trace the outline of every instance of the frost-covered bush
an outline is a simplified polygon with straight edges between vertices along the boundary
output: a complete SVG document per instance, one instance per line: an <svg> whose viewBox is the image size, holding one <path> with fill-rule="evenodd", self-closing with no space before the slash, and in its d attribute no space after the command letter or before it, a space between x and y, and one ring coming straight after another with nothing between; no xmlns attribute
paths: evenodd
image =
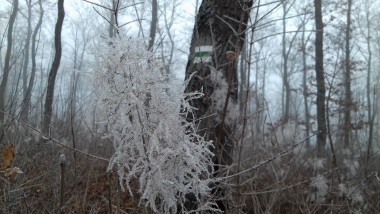
<svg viewBox="0 0 380 214"><path fill-rule="evenodd" d="M309 200L313 202L320 203L325 203L326 197L328 193L329 188L326 178L323 176L316 176L312 181L311 186L313 189L314 190L310 192L309 196Z"/></svg>
<svg viewBox="0 0 380 214"><path fill-rule="evenodd" d="M199 98L203 94L199 92L183 94L186 83L178 84L168 76L160 72L161 65L155 60L152 53L146 50L143 40L131 38L117 38L109 41L109 46L97 53L94 68L96 76L95 81L97 97L108 118L109 135L113 140L115 152L110 161L108 170L117 170L122 188L126 186L130 193L133 194L129 182L134 178L139 179L139 192L141 196L141 202L150 207L153 211L161 213L176 213L178 205L183 208L187 194L195 195L198 205L198 210L213 209L213 204L208 202L208 197L210 193L209 183L211 182L212 164L211 160L213 153L208 149L212 146L212 142L207 141L201 136L196 133L196 128L194 124L186 120L186 115L191 114L195 109L189 105L189 100ZM187 213L186 209L180 212Z"/></svg>

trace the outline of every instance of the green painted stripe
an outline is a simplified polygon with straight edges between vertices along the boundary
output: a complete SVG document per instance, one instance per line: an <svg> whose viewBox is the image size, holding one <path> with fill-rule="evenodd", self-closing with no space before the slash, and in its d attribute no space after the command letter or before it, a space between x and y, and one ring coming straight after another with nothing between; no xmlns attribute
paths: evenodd
<svg viewBox="0 0 380 214"><path fill-rule="evenodd" d="M211 55L211 52L207 51L202 51L198 52L195 52L195 57L201 57L199 58L206 57L207 57Z"/></svg>

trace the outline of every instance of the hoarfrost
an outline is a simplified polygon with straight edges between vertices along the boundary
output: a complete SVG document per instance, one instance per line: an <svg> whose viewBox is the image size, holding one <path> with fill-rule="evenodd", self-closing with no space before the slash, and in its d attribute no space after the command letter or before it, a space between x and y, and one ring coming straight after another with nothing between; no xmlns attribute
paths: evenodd
<svg viewBox="0 0 380 214"><path fill-rule="evenodd" d="M359 165L358 161L354 160L349 160L345 159L343 162L344 166L346 167L348 172L350 176L355 176L357 173L359 166Z"/></svg>
<svg viewBox="0 0 380 214"><path fill-rule="evenodd" d="M325 165L326 161L326 159L324 158L313 158L307 161L308 165L308 167L314 169L312 170L317 171L323 169Z"/></svg>
<svg viewBox="0 0 380 214"><path fill-rule="evenodd" d="M213 102L213 107L218 114L215 114L218 116L214 119L219 122L223 119L225 119L226 124L234 124L234 123L239 116L240 110L239 112L239 107L236 103L232 101L234 99L230 98L227 104L227 108L226 117L227 118L220 118L220 115L224 115L225 107L226 103L226 99L229 92L229 85L225 78L224 77L222 71L219 71L213 68L211 68L210 79L214 86L214 91L212 95L211 95Z"/></svg>
<svg viewBox="0 0 380 214"><path fill-rule="evenodd" d="M328 192L328 188L329 188L327 184L326 178L322 176L317 176L312 180L311 187L314 189L311 194L310 192L309 199L310 201L318 203L324 203Z"/></svg>
<svg viewBox="0 0 380 214"><path fill-rule="evenodd" d="M142 40L131 38L116 38L109 41L109 46L97 54L94 69L96 75L95 82L97 95L99 99L99 103L104 109L108 117L109 135L113 140L115 152L111 159L108 167L109 171L116 169L118 173L121 187L125 188L132 194L130 183L133 178L138 178L141 197L140 203L144 203L155 212L164 213L176 213L178 205L184 209L186 195L191 194L195 196L198 204L198 210L215 210L213 203L200 203L208 199L210 192L209 186L213 167L211 159L214 154L210 150L212 142L206 140L198 134L194 124L186 120L186 116L196 110L189 104L189 100L198 98L202 96L202 92L184 93L185 84L180 85L170 77L160 72L161 65L155 60L152 53L147 51ZM182 214L189 211L181 210Z"/></svg>

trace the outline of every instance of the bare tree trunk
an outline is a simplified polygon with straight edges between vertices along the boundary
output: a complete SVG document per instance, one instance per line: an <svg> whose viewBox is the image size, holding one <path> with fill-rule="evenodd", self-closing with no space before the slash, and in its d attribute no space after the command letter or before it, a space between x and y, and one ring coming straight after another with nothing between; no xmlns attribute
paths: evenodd
<svg viewBox="0 0 380 214"><path fill-rule="evenodd" d="M349 145L350 143L351 129L351 116L350 114L353 103L352 101L351 82L351 78L350 47L351 25L351 14L352 0L348 0L347 21L346 31L345 56L345 97L344 118L344 145L346 149Z"/></svg>
<svg viewBox="0 0 380 214"><path fill-rule="evenodd" d="M40 30L42 23L44 11L43 12L42 2L43 1L39 0L40 14L38 22L34 30L32 37L32 55L31 53L32 60L32 64L31 73L27 90L26 94L25 103L23 106L22 112L26 115L25 120L28 121L29 115L28 111L29 111L31 104L31 99L33 88L35 83L36 69L36 55L37 49L36 45L37 41L37 36Z"/></svg>
<svg viewBox="0 0 380 214"><path fill-rule="evenodd" d="M367 63L367 79L366 86L367 92L366 90L367 96L367 106L368 110L367 115L368 125L369 123L368 137L367 154L365 172L365 177L369 176L368 175L368 167L370 159L370 156L372 148L373 133L374 123L374 117L372 117L372 112L371 91L371 84L372 56L371 41L371 37L370 22L371 24L370 15L370 4L369 0L367 0L363 3L365 4L365 9L367 26L367 31L365 36L366 38L368 54Z"/></svg>
<svg viewBox="0 0 380 214"><path fill-rule="evenodd" d="M214 162L216 165L215 171L219 173L219 165L229 165L232 161L233 142L231 138L233 134L233 124L226 122L228 105L237 105L237 57L240 53L243 42L244 32L249 16L252 1L208 0L203 0L200 6L195 25L191 42L189 59L186 69L186 77L187 79L195 72L186 89L187 92L203 89L204 97L200 99L193 100L191 104L198 109L189 119L196 119L202 136L205 135L206 139L213 140L215 157ZM217 198L224 198L224 189L214 189ZM222 199L217 202L219 207L222 211L226 212L227 208ZM213 92L222 90L226 93L221 97L213 97ZM215 78L209 78L216 75L220 77L216 83Z"/></svg>
<svg viewBox="0 0 380 214"><path fill-rule="evenodd" d="M157 13L158 11L158 5L157 0L152 0L152 17L151 21L150 32L149 37L150 35L149 41L148 50L152 50L154 44L156 33L158 17Z"/></svg>
<svg viewBox="0 0 380 214"><path fill-rule="evenodd" d="M255 75L255 90L254 90L256 102L255 103L255 117L252 118L252 121L255 121L255 129L252 129L252 136L257 135L257 136L260 134L262 125L262 117L263 115L261 110L264 106L265 99L264 94L265 90L260 91L259 86L260 71L259 67L260 57L263 57L263 44L260 44L261 40L259 43L260 45L260 49L256 51L255 56L255 64L256 68ZM265 74L266 70L265 59L265 55L264 57L263 76L263 83L262 88L265 87ZM241 114L247 116L245 111L244 108L246 107L244 103L242 103L242 107ZM246 82L241 82L240 85L244 84L244 85L248 87L246 78L243 80ZM257 131L254 134L253 130ZM244 117L243 119L243 125L244 123ZM248 90L247 88L244 90ZM248 72L250 71L245 71ZM246 104L249 105L248 103Z"/></svg>
<svg viewBox="0 0 380 214"><path fill-rule="evenodd" d="M10 67L10 59L11 57L13 37L12 38L13 32L13 28L17 15L18 9L18 5L19 1L18 0L14 0L13 2L13 6L12 13L9 20L9 23L7 35L7 48L4 65L4 69L2 75L2 80L0 86L0 123L4 122L4 112L6 111L5 107L6 99L6 92Z"/></svg>
<svg viewBox="0 0 380 214"><path fill-rule="evenodd" d="M115 28L115 11L114 13L115 7L115 2L116 1L112 0L112 11L110 11L110 18L109 33L109 37L112 38L116 35Z"/></svg>
<svg viewBox="0 0 380 214"><path fill-rule="evenodd" d="M289 76L290 78L288 63L289 56L293 46L293 43L299 31L301 26L299 28L294 35L287 48L286 41L286 35L287 31L286 26L286 21L287 15L295 2L295 1L290 2L289 7L287 7L288 3L289 2L285 1L282 4L283 8L282 27L283 27L282 38L282 48L283 66L282 64L283 70L283 93L284 95L282 99L286 99L283 102L283 122L286 123L289 121L290 113L291 90Z"/></svg>
<svg viewBox="0 0 380 214"><path fill-rule="evenodd" d="M283 99L285 99L283 106L284 107L283 112L283 122L286 123L288 122L289 118L290 98L290 89L288 73L288 56L286 53L286 16L289 10L289 9L286 8L287 3L285 0L282 5L283 7L283 14L282 23L283 27L282 38L282 47L283 67L283 92L284 94Z"/></svg>
<svg viewBox="0 0 380 214"><path fill-rule="evenodd" d="M25 122L28 122L28 113L30 101L28 104L28 98L29 94L28 87L28 77L27 79L28 74L29 56L30 56L29 52L30 42L32 35L32 31L31 20L32 14L31 10L32 8L32 4L31 0L27 1L28 9L28 28L26 41L25 48L24 60L23 71L23 101L22 108L20 116L20 119Z"/></svg>
<svg viewBox="0 0 380 214"><path fill-rule="evenodd" d="M56 77L59 67L61 59L62 50L61 41L61 35L64 18L65 14L64 7L64 0L58 0L58 15L57 22L55 28L55 55L51 69L49 74L48 81L47 91L44 108L43 122L42 126L42 130L44 134L50 134L49 131L49 127L51 122L52 114L52 110L54 94L55 81Z"/></svg>
<svg viewBox="0 0 380 214"><path fill-rule="evenodd" d="M241 52L240 61L240 75L239 94L239 106L240 116L240 120L242 120L244 116L244 106L245 99L244 95L246 94L242 93L247 89L248 86L246 85L247 71L247 67L246 63L247 57L247 49L246 44L244 44Z"/></svg>
<svg viewBox="0 0 380 214"><path fill-rule="evenodd" d="M166 33L168 37L170 44L170 53L168 57L166 57L164 55L163 48L162 51L162 57L164 61L164 63L166 74L170 74L171 72L171 67L173 60L175 45L175 44L171 29L173 25L173 22L175 18L175 13L177 5L176 6L176 1L173 1L172 12L170 19L171 20L168 20L167 11L167 7L165 6L163 10L164 16L165 25Z"/></svg>
<svg viewBox="0 0 380 214"><path fill-rule="evenodd" d="M32 34L31 18L32 14L31 9L32 9L31 0L28 0L26 1L28 9L27 23L28 21L27 29L27 33L25 46L24 53L24 61L22 74L23 80L23 100L25 101L27 90L27 80L28 72L29 58L30 54L29 53L30 45L30 41ZM21 118L26 115L23 115L21 114Z"/></svg>
<svg viewBox="0 0 380 214"><path fill-rule="evenodd" d="M310 37L309 36L306 40L305 38L305 34L306 20L303 20L302 27L302 35L301 46L302 54L303 74L302 84L303 92L304 106L305 126L305 133L306 137L310 136L310 114L309 110L308 97L309 89L307 85L307 72L306 51L306 47ZM310 140L308 137L306 141L307 147L310 147Z"/></svg>
<svg viewBox="0 0 380 214"><path fill-rule="evenodd" d="M318 125L317 144L318 157L325 157L326 134L327 128L326 129L325 100L325 92L326 94L325 85L324 75L323 52L323 32L322 9L322 0L314 0L315 12L316 33L315 46L316 50L315 51L315 64L317 87L317 98L316 102L317 106L317 123Z"/></svg>

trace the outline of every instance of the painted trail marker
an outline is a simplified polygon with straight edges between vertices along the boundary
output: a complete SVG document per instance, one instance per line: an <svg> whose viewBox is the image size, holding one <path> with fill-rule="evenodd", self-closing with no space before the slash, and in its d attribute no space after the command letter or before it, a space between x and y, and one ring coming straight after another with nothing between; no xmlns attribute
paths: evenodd
<svg viewBox="0 0 380 214"><path fill-rule="evenodd" d="M195 63L206 63L211 62L212 58L212 46L198 46L196 47L195 48Z"/></svg>

